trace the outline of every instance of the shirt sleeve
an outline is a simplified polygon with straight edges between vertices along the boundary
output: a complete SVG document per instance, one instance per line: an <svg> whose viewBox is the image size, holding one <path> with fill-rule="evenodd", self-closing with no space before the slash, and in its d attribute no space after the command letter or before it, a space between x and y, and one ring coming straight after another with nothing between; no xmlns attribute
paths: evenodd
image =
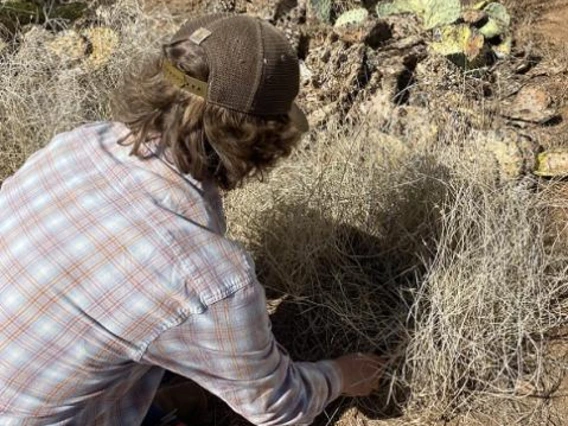
<svg viewBox="0 0 568 426"><path fill-rule="evenodd" d="M255 425L301 425L310 424L316 416L322 412L328 403L338 397L341 391L341 374L330 360L313 363L303 362L292 362L288 354L275 340L266 308L264 289L257 282L239 290L229 297L212 304L204 313L190 316L186 321L164 332L150 344L142 360L157 365L193 380L223 400L235 411Z"/></svg>

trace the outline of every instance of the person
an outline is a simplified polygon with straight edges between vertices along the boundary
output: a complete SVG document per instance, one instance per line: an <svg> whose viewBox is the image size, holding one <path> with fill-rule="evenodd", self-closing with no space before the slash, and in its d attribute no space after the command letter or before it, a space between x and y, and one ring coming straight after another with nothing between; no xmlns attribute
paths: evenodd
<svg viewBox="0 0 568 426"><path fill-rule="evenodd" d="M221 201L222 192L236 188L249 178L265 173L280 159L289 154L307 128L307 120L295 102L299 89L299 60L281 32L266 22L244 15L212 14L187 21L158 56L129 74L117 92L113 121L90 123L59 135L29 159L0 189L0 425L141 425L166 370L190 379L226 402L235 411L255 425L308 425L336 397L368 395L376 388L381 367L380 359L373 354L349 354L337 359L314 362L294 362L272 334L263 288L257 279L251 257L242 246L224 236L225 226Z"/></svg>

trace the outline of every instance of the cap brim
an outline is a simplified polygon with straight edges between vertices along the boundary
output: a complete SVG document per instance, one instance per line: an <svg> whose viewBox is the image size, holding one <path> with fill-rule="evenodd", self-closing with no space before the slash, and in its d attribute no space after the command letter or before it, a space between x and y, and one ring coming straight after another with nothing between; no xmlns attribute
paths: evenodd
<svg viewBox="0 0 568 426"><path fill-rule="evenodd" d="M309 123L306 116L296 103L294 102L288 114L289 117L299 131L300 130L303 134L309 130Z"/></svg>

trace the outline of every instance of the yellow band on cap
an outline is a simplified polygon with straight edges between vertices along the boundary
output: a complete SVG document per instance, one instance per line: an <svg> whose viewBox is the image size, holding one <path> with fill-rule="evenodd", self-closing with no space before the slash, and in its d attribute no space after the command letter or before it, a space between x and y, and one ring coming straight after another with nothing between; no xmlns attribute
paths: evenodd
<svg viewBox="0 0 568 426"><path fill-rule="evenodd" d="M168 60L163 60L163 73L166 80L175 86L187 91L197 96L207 99L208 87L207 83L187 75Z"/></svg>

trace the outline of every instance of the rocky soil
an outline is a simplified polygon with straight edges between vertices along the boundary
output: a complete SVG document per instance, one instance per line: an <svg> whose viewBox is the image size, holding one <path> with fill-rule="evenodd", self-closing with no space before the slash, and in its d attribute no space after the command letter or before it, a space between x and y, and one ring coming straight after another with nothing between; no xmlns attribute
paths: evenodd
<svg viewBox="0 0 568 426"><path fill-rule="evenodd" d="M531 175L550 178L568 175L568 161L563 153L568 120L568 96L565 83L568 66L568 54L552 54L563 50L566 33L563 18L568 11L567 2L562 0L544 4L529 0L523 9L517 1L508 9L496 3L514 18L509 30L509 14L500 31L486 29L493 18L483 9L463 8L462 14L448 20L452 25L426 29L426 17L411 13L377 16L385 2L370 2L318 0L281 0L165 1L149 0L144 4L149 12L167 8L181 22L193 14L220 11L246 13L266 19L282 29L295 47L301 60L302 84L299 101L307 113L313 130L308 140L317 138L321 130L349 128L356 125L388 134L405 147L448 139L458 129L466 146L478 148L486 158L494 158L496 177L508 179ZM47 46L65 62L89 71L101 67L119 45L119 34L95 25L97 14L104 13L104 2L97 3L53 1L50 10L38 6L35 0L22 1L2 0L0 4L0 22L4 29L0 50L7 49L10 38L21 28L41 32ZM338 17L347 10L357 12L346 19ZM32 24L46 24L48 32ZM466 46L459 46L460 38L466 38ZM494 45L495 33L502 45ZM321 10L327 10L328 16L322 19ZM454 0L445 0L449 4L456 4Z"/></svg>
<svg viewBox="0 0 568 426"><path fill-rule="evenodd" d="M568 174L568 165L563 154L568 123L568 100L566 78L568 70L566 56L550 54L552 48L563 49L566 32L562 17L568 10L566 1L542 3L530 0L524 8L517 2L511 6L513 42L509 54L502 58L489 61L477 71L465 71L431 49L437 31L426 31L418 18L412 14L394 15L378 19L371 6L369 16L361 22L340 27L319 20L309 0L256 1L232 0L212 3L194 0L169 2L151 1L147 3L148 9L166 7L183 19L191 13L218 11L235 11L259 16L274 23L285 32L296 47L302 62L302 85L299 101L308 114L313 130L310 138L317 138L318 130L361 124L399 139L402 145L410 148L416 143L431 143L446 139L454 123L460 123L464 144L478 148L486 158L494 158L498 178L515 179L525 176L561 177ZM350 8L361 7L357 2L340 2L336 15ZM469 16L461 19L480 19Z"/></svg>

